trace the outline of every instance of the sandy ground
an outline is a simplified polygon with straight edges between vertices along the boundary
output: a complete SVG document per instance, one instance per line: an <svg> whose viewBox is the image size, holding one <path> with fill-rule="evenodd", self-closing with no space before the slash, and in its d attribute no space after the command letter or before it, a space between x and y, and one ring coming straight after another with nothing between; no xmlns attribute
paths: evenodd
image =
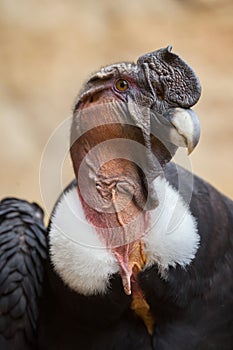
<svg viewBox="0 0 233 350"><path fill-rule="evenodd" d="M1 131L0 146L1 163L0 184L1 197L8 195L17 196L42 203L39 182L40 161L45 145L56 127L70 115L73 103L76 95L86 77L102 65L124 60L135 60L141 54L172 44L175 52L179 53L195 70L200 78L203 88L201 100L195 108L201 120L202 134L200 143L191 158L189 166L196 173L210 182L226 194L233 197L232 177L233 173L233 110L232 106L233 98L233 9L231 1L203 0L196 1L172 0L156 1L152 0L82 1L43 0L39 2L35 0L0 0L0 127ZM64 183L72 178L72 168L68 159L62 177ZM51 165L61 144L58 139L53 146L49 158ZM57 189L47 188L52 203L55 199ZM48 170L49 183L52 187L52 176Z"/></svg>

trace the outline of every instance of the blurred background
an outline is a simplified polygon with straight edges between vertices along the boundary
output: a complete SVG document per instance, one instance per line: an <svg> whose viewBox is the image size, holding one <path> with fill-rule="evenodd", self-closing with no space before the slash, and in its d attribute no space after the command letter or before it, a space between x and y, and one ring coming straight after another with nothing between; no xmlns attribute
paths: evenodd
<svg viewBox="0 0 233 350"><path fill-rule="evenodd" d="M7 195L17 196L42 203L39 182L39 171L41 155L48 139L56 127L65 119L70 116L74 100L83 82L90 74L101 66L123 60L136 60L141 54L172 44L174 51L193 67L201 81L203 89L201 100L195 108L200 118L202 129L201 141L191 157L193 171L210 182L226 194L233 197L233 156L233 107L233 2L229 0L120 0L116 1L102 0L40 0L0 0L0 7L0 143L1 168L0 177L0 197ZM67 180L72 177L71 165L68 160Z"/></svg>

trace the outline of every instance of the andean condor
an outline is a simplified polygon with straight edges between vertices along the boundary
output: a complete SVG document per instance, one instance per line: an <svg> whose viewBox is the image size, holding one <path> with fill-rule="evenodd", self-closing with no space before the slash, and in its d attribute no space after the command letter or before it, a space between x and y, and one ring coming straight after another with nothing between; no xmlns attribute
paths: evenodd
<svg viewBox="0 0 233 350"><path fill-rule="evenodd" d="M185 146L191 153L199 139L199 122L195 113L190 109L199 99L201 90L199 81L192 69L168 47L142 56L136 63L119 63L102 68L86 82L75 104L71 132L71 155L76 179L64 190L54 207L48 229L43 226L43 212L36 204L13 198L1 200L0 219L0 350L132 350L233 350L233 202L204 181L170 162L178 147Z"/></svg>

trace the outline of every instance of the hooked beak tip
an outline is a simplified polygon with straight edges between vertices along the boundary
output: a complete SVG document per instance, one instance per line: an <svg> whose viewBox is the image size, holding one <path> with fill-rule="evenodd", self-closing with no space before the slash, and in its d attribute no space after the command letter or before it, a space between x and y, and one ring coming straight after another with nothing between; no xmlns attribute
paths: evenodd
<svg viewBox="0 0 233 350"><path fill-rule="evenodd" d="M200 137L200 123L197 114L193 110L189 109L177 108L169 110L168 119L174 128L175 130L174 140L170 140L175 144L182 147L187 147L187 152L189 156L198 144Z"/></svg>
<svg viewBox="0 0 233 350"><path fill-rule="evenodd" d="M196 147L199 141L200 137L200 129L198 130L193 134L191 138L187 138L186 141L187 147L187 151L188 155L190 155Z"/></svg>

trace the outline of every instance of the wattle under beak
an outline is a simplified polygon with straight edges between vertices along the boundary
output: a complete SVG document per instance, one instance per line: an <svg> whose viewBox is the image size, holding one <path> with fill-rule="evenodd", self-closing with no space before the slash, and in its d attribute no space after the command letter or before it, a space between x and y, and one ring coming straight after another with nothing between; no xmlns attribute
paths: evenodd
<svg viewBox="0 0 233 350"><path fill-rule="evenodd" d="M143 268L146 262L146 258L143 252L143 242L139 239L125 245L114 248L113 247L113 251L116 257L121 268L121 275L123 287L126 294L130 295L132 291L131 288L132 283L132 279L135 280L137 275Z"/></svg>
<svg viewBox="0 0 233 350"><path fill-rule="evenodd" d="M200 123L197 115L192 109L176 108L171 108L161 115L155 113L152 124L152 132L164 142L168 142L178 147L186 147L189 155L192 152L198 143L200 138Z"/></svg>

